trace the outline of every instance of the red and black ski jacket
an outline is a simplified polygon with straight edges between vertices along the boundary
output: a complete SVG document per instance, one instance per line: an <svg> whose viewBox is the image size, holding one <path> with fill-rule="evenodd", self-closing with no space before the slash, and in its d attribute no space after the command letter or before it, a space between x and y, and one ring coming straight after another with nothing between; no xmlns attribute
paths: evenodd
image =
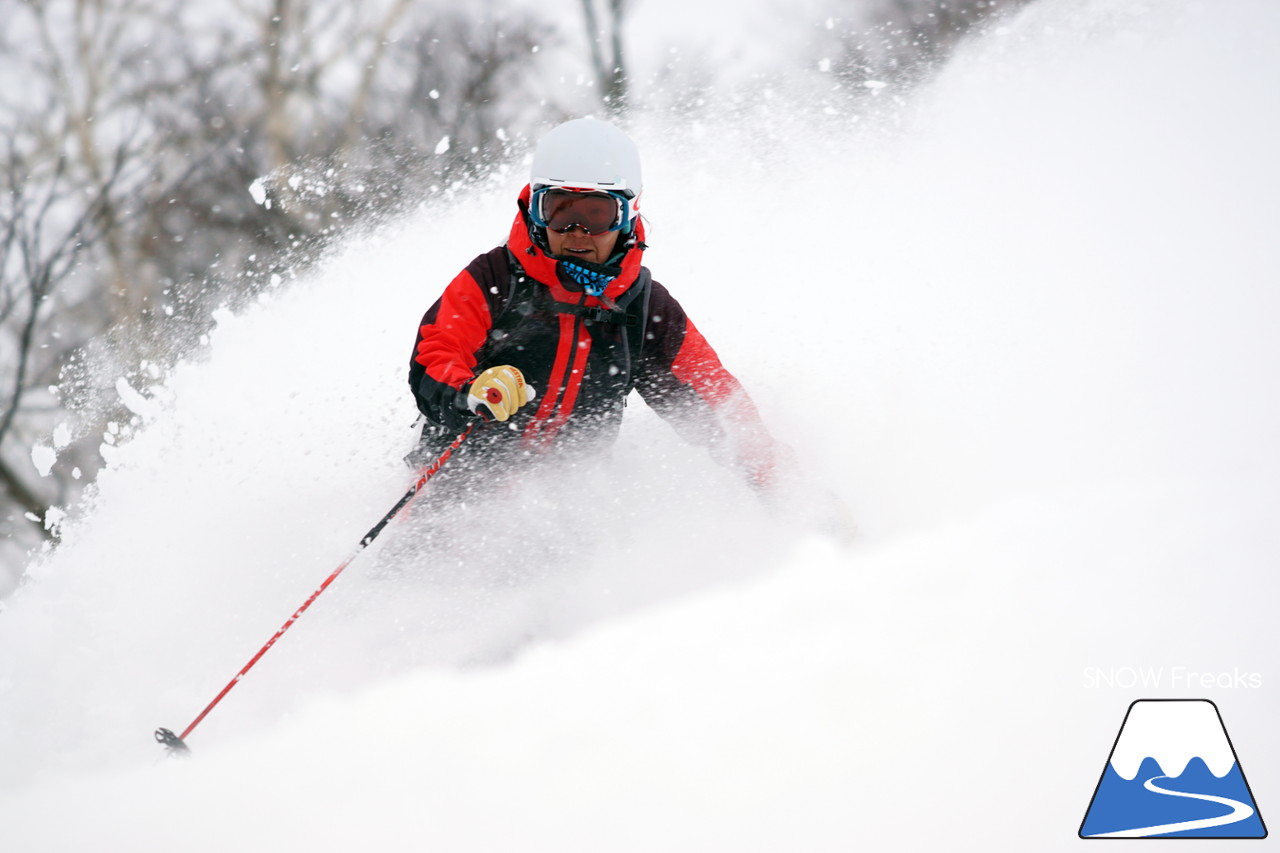
<svg viewBox="0 0 1280 853"><path fill-rule="evenodd" d="M420 322L408 377L420 411L437 424L449 421L444 412L480 371L507 363L519 369L538 396L513 417L505 429L489 429L495 442L534 450L597 447L616 438L628 394L634 390L687 439L708 447L759 486L770 481L774 448L753 403L670 293L641 264L645 226L640 221L635 239L620 262L621 271L598 297L589 295L556 258L534 243L527 212L531 188L525 186L507 244L477 257L453 280Z"/></svg>

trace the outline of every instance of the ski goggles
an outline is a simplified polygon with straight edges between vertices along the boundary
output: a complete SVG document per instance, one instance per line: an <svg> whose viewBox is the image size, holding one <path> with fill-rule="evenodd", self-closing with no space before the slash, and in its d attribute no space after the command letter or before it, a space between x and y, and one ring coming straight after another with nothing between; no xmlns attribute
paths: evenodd
<svg viewBox="0 0 1280 853"><path fill-rule="evenodd" d="M542 187L532 193L530 212L535 225L563 234L575 227L580 227L589 235L596 235L612 231L629 230L632 222L630 201L620 193L609 191L581 191L556 187Z"/></svg>

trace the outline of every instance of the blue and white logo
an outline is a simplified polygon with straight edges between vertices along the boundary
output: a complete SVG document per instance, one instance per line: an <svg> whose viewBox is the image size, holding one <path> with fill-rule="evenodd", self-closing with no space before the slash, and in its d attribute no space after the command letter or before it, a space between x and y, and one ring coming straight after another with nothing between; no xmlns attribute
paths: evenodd
<svg viewBox="0 0 1280 853"><path fill-rule="evenodd" d="M1078 834L1082 838L1265 838L1268 834L1215 703L1208 700L1150 700L1138 700L1131 703Z"/></svg>

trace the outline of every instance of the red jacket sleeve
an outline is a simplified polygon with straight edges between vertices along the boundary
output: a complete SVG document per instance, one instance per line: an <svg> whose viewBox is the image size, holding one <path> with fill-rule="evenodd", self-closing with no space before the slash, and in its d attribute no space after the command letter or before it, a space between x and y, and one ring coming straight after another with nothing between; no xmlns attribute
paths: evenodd
<svg viewBox="0 0 1280 853"><path fill-rule="evenodd" d="M457 389L472 376L477 362L476 355L485 342L491 325L491 319L487 301L482 290L469 271L464 270L450 284L440 299L426 314L420 327L414 360L433 380Z"/></svg>
<svg viewBox="0 0 1280 853"><path fill-rule="evenodd" d="M479 353L485 344L492 325L492 315L499 283L506 283L505 249L497 249L479 257L453 279L436 303L429 308L421 321L409 367L409 382L420 410L434 420L439 420L439 407L452 399L453 393L460 389L474 374Z"/></svg>

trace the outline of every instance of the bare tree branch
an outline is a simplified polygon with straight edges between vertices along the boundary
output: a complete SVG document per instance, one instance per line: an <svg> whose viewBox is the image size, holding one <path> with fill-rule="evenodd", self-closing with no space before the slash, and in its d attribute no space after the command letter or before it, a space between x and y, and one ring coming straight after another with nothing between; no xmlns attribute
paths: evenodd
<svg viewBox="0 0 1280 853"><path fill-rule="evenodd" d="M601 27L596 8L596 0L581 0L592 66L601 94L601 100L609 114L615 116L623 115L629 107L629 85L623 45L624 21L626 11L626 0L606 0L607 30ZM611 51L607 57L604 52L604 45L607 40Z"/></svg>
<svg viewBox="0 0 1280 853"><path fill-rule="evenodd" d="M43 518L49 506L47 502L34 493L3 459L0 459L0 484L11 498L22 508L25 514L29 514L39 519ZM45 539L51 538L50 533L41 521L32 521Z"/></svg>

